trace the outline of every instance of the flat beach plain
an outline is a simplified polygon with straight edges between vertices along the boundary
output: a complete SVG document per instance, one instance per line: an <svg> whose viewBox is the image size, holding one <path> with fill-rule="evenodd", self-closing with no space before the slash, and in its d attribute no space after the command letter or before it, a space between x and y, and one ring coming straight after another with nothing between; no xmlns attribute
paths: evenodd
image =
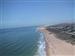
<svg viewBox="0 0 75 56"><path fill-rule="evenodd" d="M40 27L40 31L44 33L45 37L46 45L46 52L47 56L75 56L75 45L71 45L73 44L67 42L64 40L57 38L60 37L60 36L58 36L55 32L49 31L44 28L41 29ZM61 36L65 36L62 34L61 34ZM58 34L60 35L59 32Z"/></svg>

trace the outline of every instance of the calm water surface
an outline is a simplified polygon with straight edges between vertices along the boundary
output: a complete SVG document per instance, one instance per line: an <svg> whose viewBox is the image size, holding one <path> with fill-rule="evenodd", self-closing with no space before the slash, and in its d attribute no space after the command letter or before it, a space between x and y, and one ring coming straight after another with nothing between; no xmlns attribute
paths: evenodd
<svg viewBox="0 0 75 56"><path fill-rule="evenodd" d="M0 29L0 56L34 56L35 52L36 52L38 47L37 47L39 36L40 38L40 34L36 29L36 27L21 27L23 28L18 28L4 29Z"/></svg>

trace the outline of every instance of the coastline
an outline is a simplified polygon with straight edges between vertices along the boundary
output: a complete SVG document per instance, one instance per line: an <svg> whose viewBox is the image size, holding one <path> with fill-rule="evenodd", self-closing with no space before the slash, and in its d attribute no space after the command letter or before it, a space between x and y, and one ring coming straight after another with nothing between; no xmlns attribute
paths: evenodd
<svg viewBox="0 0 75 56"><path fill-rule="evenodd" d="M40 37L38 42L38 46L37 44L38 48L37 51L34 56L46 56L45 46L45 42L43 33L41 31L40 33Z"/></svg>
<svg viewBox="0 0 75 56"><path fill-rule="evenodd" d="M39 31L44 33L45 38L44 36L46 44L46 56L75 56L75 46L71 45L72 44L67 43L64 41L56 38L56 34L52 32L49 32L49 31L45 29L45 27L41 28L39 28Z"/></svg>

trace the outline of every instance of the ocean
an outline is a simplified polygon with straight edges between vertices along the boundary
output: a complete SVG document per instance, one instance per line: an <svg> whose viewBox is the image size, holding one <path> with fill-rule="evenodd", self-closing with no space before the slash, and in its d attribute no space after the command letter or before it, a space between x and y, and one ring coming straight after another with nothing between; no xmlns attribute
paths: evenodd
<svg viewBox="0 0 75 56"><path fill-rule="evenodd" d="M45 44L44 37L43 33L38 31L37 29L38 28L33 26L31 27L24 27L14 28L0 29L0 56L46 56L45 49Z"/></svg>

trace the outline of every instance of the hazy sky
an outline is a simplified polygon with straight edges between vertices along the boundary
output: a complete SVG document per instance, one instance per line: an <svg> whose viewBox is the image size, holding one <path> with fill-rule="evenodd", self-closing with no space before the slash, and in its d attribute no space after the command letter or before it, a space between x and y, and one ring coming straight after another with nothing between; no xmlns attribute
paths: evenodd
<svg viewBox="0 0 75 56"><path fill-rule="evenodd" d="M74 6L75 5L73 0L0 0L1 1L0 5L1 3L0 8L1 8L0 11L0 16L1 16L0 20L1 24L0 22L0 28L13 27L29 26L32 26L46 24L54 24L62 22L71 22L73 18L74 20L75 17L73 16L74 12L73 14L74 11L75 13L73 5Z"/></svg>

